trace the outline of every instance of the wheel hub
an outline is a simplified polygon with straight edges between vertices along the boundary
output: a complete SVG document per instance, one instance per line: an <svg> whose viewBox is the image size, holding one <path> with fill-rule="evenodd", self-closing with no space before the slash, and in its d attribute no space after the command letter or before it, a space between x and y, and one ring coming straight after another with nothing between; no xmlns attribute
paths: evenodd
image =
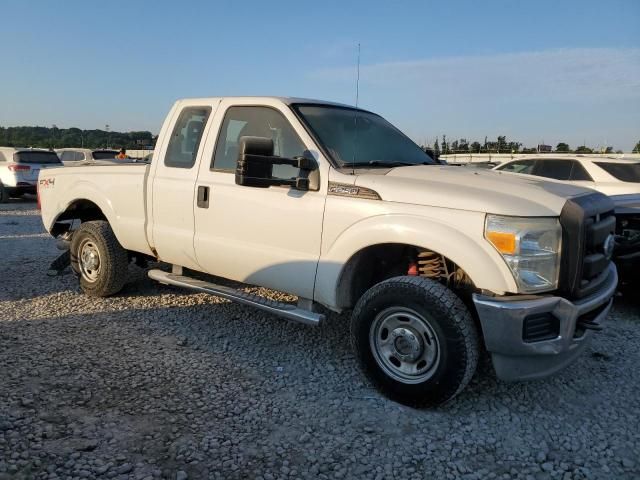
<svg viewBox="0 0 640 480"><path fill-rule="evenodd" d="M88 281L93 282L97 280L100 269L100 255L97 246L91 241L85 241L80 248L79 261L80 259L80 270L83 277Z"/></svg>
<svg viewBox="0 0 640 480"><path fill-rule="evenodd" d="M423 346L422 342L416 334L407 328L400 327L393 330L391 334L396 355L402 360L412 362L419 358L422 352Z"/></svg>
<svg viewBox="0 0 640 480"><path fill-rule="evenodd" d="M431 377L436 371L440 361L440 345L435 331L428 318L409 308L397 306L388 308L378 313L371 325L369 335L369 343L375 360L381 369L389 376L405 384L413 384L422 382Z"/></svg>
<svg viewBox="0 0 640 480"><path fill-rule="evenodd" d="M84 252L83 255L83 261L85 266L89 269L95 269L98 267L98 263L99 261L97 256L95 252L91 251L92 252Z"/></svg>

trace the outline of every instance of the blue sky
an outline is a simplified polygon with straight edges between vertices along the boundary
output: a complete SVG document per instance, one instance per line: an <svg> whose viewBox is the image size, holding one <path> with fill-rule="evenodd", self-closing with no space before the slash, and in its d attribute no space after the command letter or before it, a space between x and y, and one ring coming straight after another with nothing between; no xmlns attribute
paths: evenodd
<svg viewBox="0 0 640 480"><path fill-rule="evenodd" d="M235 95L277 95L319 98L353 104L355 100L355 63L358 43L362 43L360 105L383 115L419 142L432 142L436 135L481 140L502 135L533 145L539 142L602 145L606 144L629 151L640 138L640 0L538 0L531 2L509 0L425 2L363 1L179 2L149 1L46 1L2 0L0 99L0 125L57 125L61 127L102 128L108 123L115 130L147 129L156 132L172 102L179 97Z"/></svg>

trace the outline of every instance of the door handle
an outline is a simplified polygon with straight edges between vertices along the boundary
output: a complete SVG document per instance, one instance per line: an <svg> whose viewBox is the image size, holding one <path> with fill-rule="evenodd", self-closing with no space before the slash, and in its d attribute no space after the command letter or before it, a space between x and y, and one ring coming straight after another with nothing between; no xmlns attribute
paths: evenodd
<svg viewBox="0 0 640 480"><path fill-rule="evenodd" d="M200 208L208 208L209 206L209 187L207 186L198 186L197 195L197 206Z"/></svg>

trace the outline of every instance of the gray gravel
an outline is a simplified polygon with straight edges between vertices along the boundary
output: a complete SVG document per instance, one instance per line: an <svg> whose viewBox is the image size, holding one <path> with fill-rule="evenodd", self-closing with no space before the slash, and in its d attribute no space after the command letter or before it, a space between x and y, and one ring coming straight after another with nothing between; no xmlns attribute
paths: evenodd
<svg viewBox="0 0 640 480"><path fill-rule="evenodd" d="M47 266L58 253L53 242L44 232L34 204L23 201L0 205L0 479L37 478L199 479L284 478L466 479L507 478L535 479L640 478L640 306L619 297L607 328L574 367L551 379L523 384L498 383L486 364L461 396L438 410L413 410L387 400L369 386L358 371L348 343L348 317L334 315L319 329L301 326L201 294L192 294L154 284L136 266L131 268L131 282L122 294L108 299L91 299L80 294L74 276L46 277Z"/></svg>

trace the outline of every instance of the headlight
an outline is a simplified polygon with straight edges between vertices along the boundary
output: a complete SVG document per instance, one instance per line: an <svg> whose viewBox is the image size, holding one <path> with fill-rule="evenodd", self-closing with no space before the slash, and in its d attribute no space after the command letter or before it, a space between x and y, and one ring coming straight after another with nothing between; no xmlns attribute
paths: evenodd
<svg viewBox="0 0 640 480"><path fill-rule="evenodd" d="M493 215L489 214L486 219L485 237L501 254L514 275L519 291L523 293L531 293L556 289L558 285L561 243L561 228L557 218L543 217L513 217Z"/></svg>

